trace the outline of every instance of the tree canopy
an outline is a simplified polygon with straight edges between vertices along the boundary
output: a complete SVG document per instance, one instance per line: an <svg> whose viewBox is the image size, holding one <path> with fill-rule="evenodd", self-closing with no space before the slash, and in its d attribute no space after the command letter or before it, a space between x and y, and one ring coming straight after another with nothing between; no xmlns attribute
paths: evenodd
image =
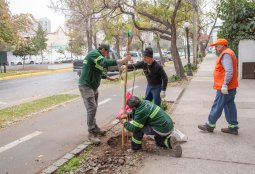
<svg viewBox="0 0 255 174"><path fill-rule="evenodd" d="M8 45L12 45L15 41L15 37L16 35L14 26L12 20L8 5L5 0L0 0L0 50L5 50Z"/></svg>
<svg viewBox="0 0 255 174"><path fill-rule="evenodd" d="M36 32L36 34L32 39L33 46L37 55L39 53L40 53L42 57L42 51L46 49L47 45L47 39L46 37L47 33L43 30L41 25L39 23L38 28Z"/></svg>
<svg viewBox="0 0 255 174"><path fill-rule="evenodd" d="M253 0L221 0L218 8L219 12L219 17L224 21L223 25L220 29L220 31L218 35L219 38L225 38L227 39L229 43L229 47L233 49L236 54L237 54L239 41L243 39L255 39L255 1Z"/></svg>

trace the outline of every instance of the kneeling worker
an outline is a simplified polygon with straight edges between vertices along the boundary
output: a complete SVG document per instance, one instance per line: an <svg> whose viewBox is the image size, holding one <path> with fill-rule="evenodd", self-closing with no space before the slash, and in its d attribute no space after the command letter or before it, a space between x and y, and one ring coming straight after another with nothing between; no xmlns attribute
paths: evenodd
<svg viewBox="0 0 255 174"><path fill-rule="evenodd" d="M141 150L142 146L142 139L145 134L149 135L153 135L157 146L172 149L176 157L181 157L182 153L182 149L175 136L171 136L174 126L172 120L169 115L158 106L149 101L145 100L140 100L137 96L132 96L127 102L128 106L132 109L132 112L127 114L132 118L132 121L125 121L124 118L122 122L125 128L129 131L133 133L131 144L131 147L133 151Z"/></svg>

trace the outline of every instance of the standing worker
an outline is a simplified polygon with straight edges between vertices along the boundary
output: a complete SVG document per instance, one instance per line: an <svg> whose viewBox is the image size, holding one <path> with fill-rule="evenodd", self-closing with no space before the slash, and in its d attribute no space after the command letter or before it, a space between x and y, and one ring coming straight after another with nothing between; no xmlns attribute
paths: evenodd
<svg viewBox="0 0 255 174"><path fill-rule="evenodd" d="M146 88L145 99L146 100L152 101L153 100L156 105L160 106L161 102L161 98L165 98L166 94L166 91L168 80L166 73L161 65L156 62L153 58L153 51L151 47L147 47L143 52L143 61L137 63L132 65L128 65L128 68L133 67L137 69L143 69L143 71L147 79L147 83L148 83Z"/></svg>
<svg viewBox="0 0 255 174"><path fill-rule="evenodd" d="M237 135L238 133L237 108L234 101L236 93L236 88L238 87L237 72L237 59L234 53L231 49L227 47L228 43L226 39L219 39L214 43L209 46L215 46L216 50L216 54L219 56L216 62L216 65L214 71L214 89L216 89L216 97L213 105L210 112L207 123L203 125L198 125L198 128L204 131L213 132L216 126L216 122L220 117L224 108L226 120L229 124L227 128L222 128L221 130L222 132Z"/></svg>
<svg viewBox="0 0 255 174"><path fill-rule="evenodd" d="M144 134L150 135L154 135L154 138L157 146L163 147L165 148L172 149L176 157L181 157L182 153L182 149L179 143L175 137L171 135L173 131L174 126L172 120L169 115L158 106L149 101L145 100L140 100L137 96L133 96L126 101L128 105L133 111L127 115L132 118L132 121L127 121L123 118L121 122L125 125L124 126L127 130L133 133L131 141L131 147L133 151L141 150L142 146L142 141Z"/></svg>
<svg viewBox="0 0 255 174"><path fill-rule="evenodd" d="M106 44L101 44L98 49L95 49L89 52L85 58L83 62L83 66L81 74L79 81L79 89L85 105L87 112L87 119L88 131L89 133L88 138L91 142L95 144L99 144L101 140L97 137L106 135L106 131L101 130L96 123L96 119L95 118L98 105L98 88L100 85L101 78L105 78L112 81L117 80L117 78L109 77L103 72L103 69L109 66L113 66L118 64L122 64L129 60L130 60L130 56L128 56L122 59L118 60L111 60L107 58L109 56L110 46Z"/></svg>

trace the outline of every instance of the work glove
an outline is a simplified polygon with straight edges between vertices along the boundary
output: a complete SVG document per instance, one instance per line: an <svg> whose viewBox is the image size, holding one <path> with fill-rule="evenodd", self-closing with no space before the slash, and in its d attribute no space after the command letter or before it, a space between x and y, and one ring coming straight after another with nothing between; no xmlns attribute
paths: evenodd
<svg viewBox="0 0 255 174"><path fill-rule="evenodd" d="M118 58L117 63L121 64L125 64L127 62L131 60L131 56L129 55L128 54L125 58L119 59Z"/></svg>
<svg viewBox="0 0 255 174"><path fill-rule="evenodd" d="M228 94L228 86L224 84L221 89L222 94Z"/></svg>
<svg viewBox="0 0 255 174"><path fill-rule="evenodd" d="M120 68L121 71L124 71L126 66L127 65L122 65Z"/></svg>
<svg viewBox="0 0 255 174"><path fill-rule="evenodd" d="M166 94L166 92L165 91L161 91L160 96L161 98L165 98Z"/></svg>

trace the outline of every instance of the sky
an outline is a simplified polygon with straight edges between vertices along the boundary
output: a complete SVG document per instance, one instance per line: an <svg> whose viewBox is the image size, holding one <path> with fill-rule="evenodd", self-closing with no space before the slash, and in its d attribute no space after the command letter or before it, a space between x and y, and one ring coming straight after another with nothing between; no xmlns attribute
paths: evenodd
<svg viewBox="0 0 255 174"><path fill-rule="evenodd" d="M60 26L64 27L64 22L65 20L64 15L59 12L56 12L48 7L50 4L50 0L8 0L9 4L9 8L12 14L29 13L31 13L36 19L46 17L51 20L51 32L54 32Z"/></svg>

